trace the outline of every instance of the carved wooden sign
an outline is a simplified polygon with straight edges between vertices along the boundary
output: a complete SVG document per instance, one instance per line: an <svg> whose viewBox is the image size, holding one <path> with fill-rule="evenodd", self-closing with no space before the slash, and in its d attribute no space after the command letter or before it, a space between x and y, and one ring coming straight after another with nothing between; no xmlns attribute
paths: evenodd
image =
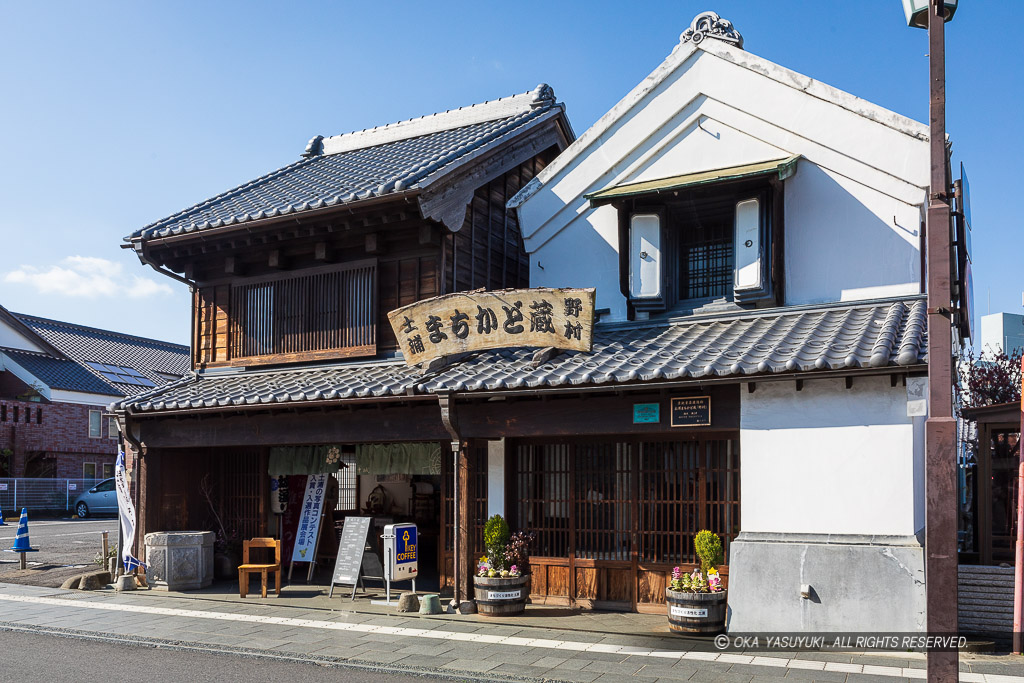
<svg viewBox="0 0 1024 683"><path fill-rule="evenodd" d="M478 350L515 347L550 347L588 352L592 349L595 289L569 289L534 288L453 293L420 301L389 312L388 317L408 365L416 365L443 357Z"/></svg>

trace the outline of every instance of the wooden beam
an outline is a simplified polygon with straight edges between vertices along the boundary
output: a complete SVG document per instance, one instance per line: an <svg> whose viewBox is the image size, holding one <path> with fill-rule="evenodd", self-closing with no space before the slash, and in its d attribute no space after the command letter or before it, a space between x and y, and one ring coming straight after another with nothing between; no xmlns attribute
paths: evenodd
<svg viewBox="0 0 1024 683"><path fill-rule="evenodd" d="M241 265L238 261L235 256L229 256L225 258L224 273L230 275L241 275L243 270Z"/></svg>
<svg viewBox="0 0 1024 683"><path fill-rule="evenodd" d="M423 224L419 227L418 234L418 242L420 246L425 246L432 245L437 246L440 242L440 232L436 226L429 224Z"/></svg>
<svg viewBox="0 0 1024 683"><path fill-rule="evenodd" d="M853 385L853 377L848 375L845 379L845 385L847 389L851 389Z"/></svg>
<svg viewBox="0 0 1024 683"><path fill-rule="evenodd" d="M284 260L280 249L273 249L268 252L268 267L278 269L284 268Z"/></svg>
<svg viewBox="0 0 1024 683"><path fill-rule="evenodd" d="M379 234L375 232L374 233L370 233L365 236L365 249L368 254L378 255L384 253L384 243Z"/></svg>
<svg viewBox="0 0 1024 683"><path fill-rule="evenodd" d="M329 245L325 242L317 242L314 247L314 257L316 261L328 263L333 259Z"/></svg>

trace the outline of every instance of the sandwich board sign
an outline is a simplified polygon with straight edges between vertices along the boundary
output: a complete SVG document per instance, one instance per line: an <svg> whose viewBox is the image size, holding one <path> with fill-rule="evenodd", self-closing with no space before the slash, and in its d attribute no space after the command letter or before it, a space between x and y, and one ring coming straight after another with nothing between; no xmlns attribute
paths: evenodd
<svg viewBox="0 0 1024 683"><path fill-rule="evenodd" d="M380 561L368 540L368 536L372 521L372 517L360 517L351 516L346 517L332 579L329 597L333 597L334 586L352 586L351 600L354 600L357 587L362 586L365 591L364 578L384 579L384 573Z"/></svg>

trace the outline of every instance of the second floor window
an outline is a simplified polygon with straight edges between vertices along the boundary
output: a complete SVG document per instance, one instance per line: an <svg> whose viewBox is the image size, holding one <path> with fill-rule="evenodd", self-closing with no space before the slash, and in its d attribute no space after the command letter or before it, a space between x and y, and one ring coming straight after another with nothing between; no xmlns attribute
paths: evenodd
<svg viewBox="0 0 1024 683"><path fill-rule="evenodd" d="M296 274L235 280L229 284L201 287L197 303L196 361L200 364L223 363L244 365L299 360L372 355L376 354L376 260L365 260L346 264L306 270Z"/></svg>

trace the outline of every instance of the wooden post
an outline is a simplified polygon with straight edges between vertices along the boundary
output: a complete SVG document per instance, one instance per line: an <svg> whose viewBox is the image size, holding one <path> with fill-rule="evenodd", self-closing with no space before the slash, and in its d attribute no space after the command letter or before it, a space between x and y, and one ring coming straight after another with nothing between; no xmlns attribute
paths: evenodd
<svg viewBox="0 0 1024 683"><path fill-rule="evenodd" d="M925 427L926 452L925 473L926 518L925 531L925 563L927 632L934 636L955 634L957 630L957 512L956 499L955 420L952 415L952 355L950 259L950 211L946 170L945 105L944 0L929 0L928 20L930 93L929 132L931 175L929 201L926 216L929 412ZM929 681L940 683L956 683L959 674L957 649L932 648L927 651L927 674Z"/></svg>
<svg viewBox="0 0 1024 683"><path fill-rule="evenodd" d="M1024 643L1022 641L1022 614L1024 610L1024 535L1022 535L1022 526L1024 526L1024 446L1020 443L1020 438L1024 436L1024 393L1022 393L1021 430L1018 441L1019 464L1018 469L1017 534L1015 552L1015 572L1012 646L1013 654L1020 655L1024 649ZM1024 390L1024 375L1022 375L1022 390ZM1024 370L1024 359L1022 359L1022 370Z"/></svg>
<svg viewBox="0 0 1024 683"><path fill-rule="evenodd" d="M456 482L455 493L456 497L455 504L457 509L456 520L455 556L454 561L456 608L461 607L462 602L470 599L470 565L469 558L472 551L469 534L470 506L470 494L471 468L467 442L463 441L460 445L457 460Z"/></svg>

